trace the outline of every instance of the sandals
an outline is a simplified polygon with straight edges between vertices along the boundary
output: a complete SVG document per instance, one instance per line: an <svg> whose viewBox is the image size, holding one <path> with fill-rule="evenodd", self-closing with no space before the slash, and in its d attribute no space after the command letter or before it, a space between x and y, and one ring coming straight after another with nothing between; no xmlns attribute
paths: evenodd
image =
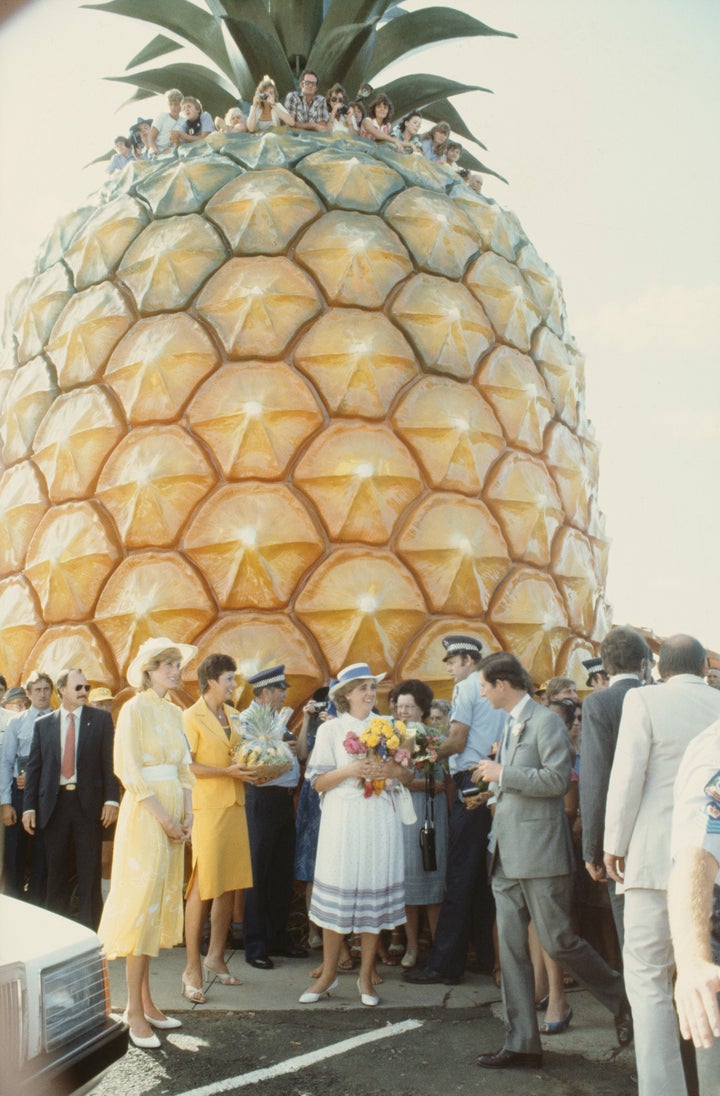
<svg viewBox="0 0 720 1096"><path fill-rule="evenodd" d="M217 980L224 986L237 986L241 985L241 981L228 972L220 972L211 967L205 961L204 965L205 979L210 982Z"/></svg>
<svg viewBox="0 0 720 1096"><path fill-rule="evenodd" d="M201 988L194 986L187 981L184 972L181 979L182 982L181 995L194 1004L202 1004L206 1003L206 998Z"/></svg>

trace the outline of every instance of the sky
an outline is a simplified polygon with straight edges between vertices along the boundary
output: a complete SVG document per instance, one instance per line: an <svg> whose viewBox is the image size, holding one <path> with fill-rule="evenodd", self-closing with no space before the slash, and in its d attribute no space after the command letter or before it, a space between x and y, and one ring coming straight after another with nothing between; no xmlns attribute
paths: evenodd
<svg viewBox="0 0 720 1096"><path fill-rule="evenodd" d="M720 4L712 0L458 0L452 5L519 37L470 39L416 53L402 71L433 71L492 89L493 94L473 93L455 101L468 123L489 148L479 156L509 180L509 186L489 177L484 192L516 212L540 254L562 278L570 330L586 357L587 406L601 445L600 500L612 543L607 591L616 622L651 628L659 635L688 632L720 651L720 598L717 579L720 538L720 354L712 325L720 316L717 104L720 98L717 44L720 39ZM35 251L57 217L80 203L102 180L102 168L84 169L139 115L138 103L123 107L128 88L102 79L119 73L154 33L150 26L83 9L73 0L36 0L0 27L0 143L0 201L4 213L0 254L0 299L29 271ZM139 104L148 116L160 100Z"/></svg>

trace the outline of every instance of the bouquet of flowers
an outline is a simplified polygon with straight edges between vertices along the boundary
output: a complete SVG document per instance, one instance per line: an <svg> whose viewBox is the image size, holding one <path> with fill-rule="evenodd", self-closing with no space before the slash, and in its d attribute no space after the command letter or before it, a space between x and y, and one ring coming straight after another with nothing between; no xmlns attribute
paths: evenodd
<svg viewBox="0 0 720 1096"><path fill-rule="evenodd" d="M242 724L243 742L235 749L233 760L238 764L255 770L262 783L275 779L292 767L292 754L283 738L286 728L286 719L291 713L291 709L285 709L280 713L275 712L267 705L254 705L243 715Z"/></svg>
<svg viewBox="0 0 720 1096"><path fill-rule="evenodd" d="M359 736L353 731L348 732L343 742L343 746L348 754L355 756L370 756L385 761L389 758L404 766L409 766L411 757L410 750L401 746L402 737L406 731L405 724L396 720L394 726L385 717L377 716L370 721L368 726ZM360 780L365 799L381 794L387 783L384 778L375 780L365 779Z"/></svg>
<svg viewBox="0 0 720 1096"><path fill-rule="evenodd" d="M408 730L412 736L411 760L417 771L427 776L434 772L435 765L439 762L444 766L447 764L446 759L438 759L438 749L445 737L440 729L434 726L427 726L420 722L408 724Z"/></svg>

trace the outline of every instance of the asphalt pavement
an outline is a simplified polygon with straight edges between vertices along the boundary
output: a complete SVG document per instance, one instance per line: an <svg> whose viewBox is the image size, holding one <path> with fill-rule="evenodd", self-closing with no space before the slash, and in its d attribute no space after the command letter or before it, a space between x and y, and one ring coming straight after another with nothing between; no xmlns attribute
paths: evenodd
<svg viewBox="0 0 720 1096"><path fill-rule="evenodd" d="M300 1005L297 998L311 984L310 971L321 955L315 951L305 960L276 959L274 971L255 970L246 963L242 951L228 953L228 966L242 985L228 988L217 982L205 983L206 1005L193 1005L179 993L186 951L176 947L151 962L153 996L162 1010L183 1020L181 1030L161 1034L163 1048L152 1052L132 1048L101 1083L97 1096L128 1096L142 1093L202 1096L253 1090L267 1096L374 1096L380 1092L400 1096L430 1096L492 1086L493 1096L522 1092L524 1096L630 1096L637 1091L630 1077L635 1067L632 1049L618 1049L611 1015L586 992L575 988L568 993L575 1017L568 1031L556 1037L543 1037L544 1065L542 1070L483 1071L474 1063L478 1054L501 1047L504 1034L500 993L490 977L470 973L459 986L414 986L403 981L400 968L381 967L380 1006L371 1009L362 1006L356 984L357 972L342 973L336 995L315 1005ZM124 961L110 963L112 1007L119 1014L125 1007Z"/></svg>

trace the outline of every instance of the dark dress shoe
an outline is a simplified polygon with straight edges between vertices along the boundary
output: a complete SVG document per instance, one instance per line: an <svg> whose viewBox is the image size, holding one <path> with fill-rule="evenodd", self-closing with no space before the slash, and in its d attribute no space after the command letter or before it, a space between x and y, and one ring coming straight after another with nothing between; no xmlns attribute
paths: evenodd
<svg viewBox="0 0 720 1096"><path fill-rule="evenodd" d="M461 976L455 977L449 976L442 973L429 967L421 968L417 967L404 971L403 976L404 980L413 984L441 984L454 985L459 984L462 980Z"/></svg>
<svg viewBox="0 0 720 1096"><path fill-rule="evenodd" d="M256 969L269 970L274 968L274 962L268 957L259 957L255 958L247 958L246 962Z"/></svg>
<svg viewBox="0 0 720 1096"><path fill-rule="evenodd" d="M308 953L305 949L297 947L291 945L283 949L272 953L275 955L292 959L296 959L307 958Z"/></svg>
<svg viewBox="0 0 720 1096"><path fill-rule="evenodd" d="M477 1065L484 1068L498 1069L511 1068L522 1068L537 1069L542 1068L543 1060L542 1053L521 1053L502 1048L498 1051L480 1055L477 1059Z"/></svg>
<svg viewBox="0 0 720 1096"><path fill-rule="evenodd" d="M632 1042L634 1033L632 1015L630 1005L626 997L624 995L619 1012L615 1015L614 1020L618 1043L622 1047L626 1047Z"/></svg>

